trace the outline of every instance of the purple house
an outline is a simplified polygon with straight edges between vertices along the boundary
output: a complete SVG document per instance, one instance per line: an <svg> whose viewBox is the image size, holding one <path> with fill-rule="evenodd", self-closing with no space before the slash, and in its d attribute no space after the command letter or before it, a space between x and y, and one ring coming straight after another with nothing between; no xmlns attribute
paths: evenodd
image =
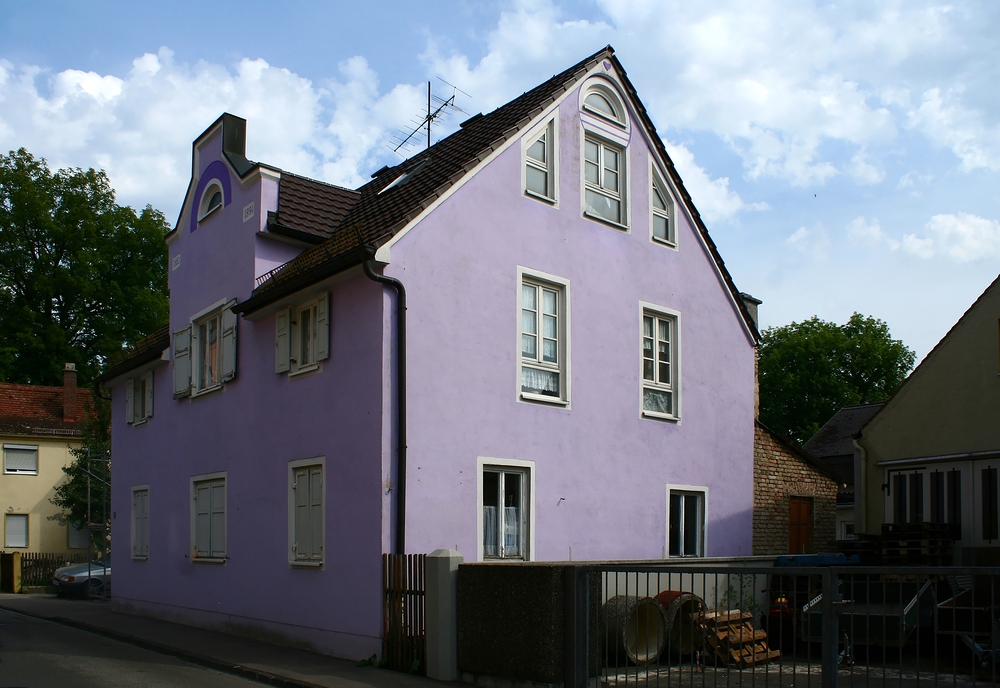
<svg viewBox="0 0 1000 688"><path fill-rule="evenodd" d="M169 235L170 327L150 337L103 376L114 397L115 604L137 613L307 643L324 652L355 659L379 651L382 632L381 554L458 548L468 560L592 560L745 555L751 553L755 324L614 51L608 47L488 114L471 117L455 133L395 167L380 169L359 189L344 189L245 158L246 121L224 114L193 143L192 177L176 227Z"/></svg>

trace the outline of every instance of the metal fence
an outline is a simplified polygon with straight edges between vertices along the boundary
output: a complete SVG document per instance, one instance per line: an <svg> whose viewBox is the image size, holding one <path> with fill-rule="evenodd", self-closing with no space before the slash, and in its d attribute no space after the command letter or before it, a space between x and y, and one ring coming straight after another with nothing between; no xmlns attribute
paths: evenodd
<svg viewBox="0 0 1000 688"><path fill-rule="evenodd" d="M383 642L383 664L386 668L421 674L426 673L425 585L426 554L399 555L395 554L383 554L384 625Z"/></svg>
<svg viewBox="0 0 1000 688"><path fill-rule="evenodd" d="M740 686L796 688L855 688L997 685L1000 669L1000 568L930 567L681 566L636 564L584 564L579 569L600 574L601 595L598 620L576 618L576 633L567 636L573 657L567 659L567 686ZM597 634L601 668L598 677L587 671L588 634ZM591 594L583 583L572 593L578 598Z"/></svg>

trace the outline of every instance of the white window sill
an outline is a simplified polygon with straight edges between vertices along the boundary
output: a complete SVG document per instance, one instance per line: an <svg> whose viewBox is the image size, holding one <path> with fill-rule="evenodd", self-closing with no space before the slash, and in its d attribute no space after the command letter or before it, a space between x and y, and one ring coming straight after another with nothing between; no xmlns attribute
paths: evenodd
<svg viewBox="0 0 1000 688"><path fill-rule="evenodd" d="M653 411L646 410L644 409L641 415L647 418L675 422L679 422L680 417L676 415L665 414Z"/></svg>
<svg viewBox="0 0 1000 688"><path fill-rule="evenodd" d="M289 565L293 568L314 569L319 569L323 567L323 562L289 561Z"/></svg>
<svg viewBox="0 0 1000 688"><path fill-rule="evenodd" d="M314 363L297 369L288 373L289 380L299 377L304 376L310 373L317 372L322 369L322 365L318 363Z"/></svg>
<svg viewBox="0 0 1000 688"><path fill-rule="evenodd" d="M139 420L133 421L131 424L135 427L139 427L146 424L148 421L150 417L146 417Z"/></svg>
<svg viewBox="0 0 1000 688"><path fill-rule="evenodd" d="M583 215L587 218L627 232L631 232L629 226L609 219L595 213L585 210Z"/></svg>
<svg viewBox="0 0 1000 688"><path fill-rule="evenodd" d="M200 557L194 556L190 558L192 563L217 564L225 564L229 558L227 557L220 558L216 557Z"/></svg>
<svg viewBox="0 0 1000 688"><path fill-rule="evenodd" d="M658 237L652 235L652 241L659 244L675 249L677 248L676 241L672 241Z"/></svg>
<svg viewBox="0 0 1000 688"><path fill-rule="evenodd" d="M552 397L526 392L520 392L520 398L525 401L539 402L551 405L564 407L569 405L568 400L556 397Z"/></svg>
<svg viewBox="0 0 1000 688"><path fill-rule="evenodd" d="M5 470L3 475L14 475L35 476L39 475L37 471L16 471L18 470L11 471Z"/></svg>
<svg viewBox="0 0 1000 688"><path fill-rule="evenodd" d="M554 206L558 202L555 198L529 190L530 189L524 189L524 194L529 197L534 199L539 200Z"/></svg>
<svg viewBox="0 0 1000 688"><path fill-rule="evenodd" d="M220 384L195 392L190 395L190 398L193 399L204 397L223 390L224 389L224 385L220 383Z"/></svg>

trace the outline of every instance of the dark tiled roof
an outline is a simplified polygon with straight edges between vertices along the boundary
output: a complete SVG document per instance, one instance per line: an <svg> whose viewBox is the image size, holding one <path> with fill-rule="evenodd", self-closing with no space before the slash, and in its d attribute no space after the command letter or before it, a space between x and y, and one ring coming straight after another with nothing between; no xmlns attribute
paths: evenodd
<svg viewBox="0 0 1000 688"><path fill-rule="evenodd" d="M861 428L883 405L882 403L848 406L841 409L808 440L803 446L805 450L818 457L827 457L853 455L853 445L852 438ZM853 478L849 482L853 483Z"/></svg>
<svg viewBox="0 0 1000 688"><path fill-rule="evenodd" d="M138 342L134 347L117 358L112 360L110 365L95 381L95 385L99 386L112 379L141 365L160 358L162 354L170 345L169 326L164 326Z"/></svg>
<svg viewBox="0 0 1000 688"><path fill-rule="evenodd" d="M324 264L349 263L345 258L349 252L361 259L369 254L357 249L361 245L376 246L381 245L510 139L518 135L538 115L565 92L572 89L587 72L602 60L611 60L622 77L623 85L633 100L639 117L654 143L685 203L691 210L694 221L720 271L736 305L755 339L760 335L722 259L635 90L611 47L608 46L488 114L471 118L459 130L401 164L378 173L374 179L353 192L314 181L305 195L282 199L285 190L283 174L279 200L279 217L304 217L311 212L325 212L320 204L311 198L321 192L337 199L336 216L317 217L313 221L313 233L330 230L329 238L259 279L253 296L233 309L239 312L250 312L289 292L293 284L297 290L304 279L326 274L319 268ZM397 179L408 174L405 182L391 186ZM348 208L350 192L358 196Z"/></svg>
<svg viewBox="0 0 1000 688"><path fill-rule="evenodd" d="M277 212L274 222L281 227L288 228L300 233L314 236L320 240L330 238L360 197L358 192L282 171L279 183L279 190Z"/></svg>
<svg viewBox="0 0 1000 688"><path fill-rule="evenodd" d="M64 386L46 386L0 383L0 434L33 435L78 436L82 433L79 426L89 404L90 391L85 388L78 388L76 394L76 422L65 423L63 419Z"/></svg>
<svg viewBox="0 0 1000 688"><path fill-rule="evenodd" d="M823 460L798 447L789 439L773 431L758 420L754 424L769 435L788 452L814 468L822 474L838 483L838 485L842 482L839 475Z"/></svg>

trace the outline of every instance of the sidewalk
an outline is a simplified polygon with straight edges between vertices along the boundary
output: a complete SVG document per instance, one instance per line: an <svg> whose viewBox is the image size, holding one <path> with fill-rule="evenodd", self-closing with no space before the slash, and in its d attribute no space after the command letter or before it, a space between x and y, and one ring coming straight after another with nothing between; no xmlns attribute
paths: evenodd
<svg viewBox="0 0 1000 688"><path fill-rule="evenodd" d="M96 633L198 664L278 686L345 688L427 687L442 684L430 679L372 667L356 667L353 662L310 652L169 622L113 612L107 602L92 600L73 600L57 598L53 595L20 595L0 593L0 608L44 619Z"/></svg>

